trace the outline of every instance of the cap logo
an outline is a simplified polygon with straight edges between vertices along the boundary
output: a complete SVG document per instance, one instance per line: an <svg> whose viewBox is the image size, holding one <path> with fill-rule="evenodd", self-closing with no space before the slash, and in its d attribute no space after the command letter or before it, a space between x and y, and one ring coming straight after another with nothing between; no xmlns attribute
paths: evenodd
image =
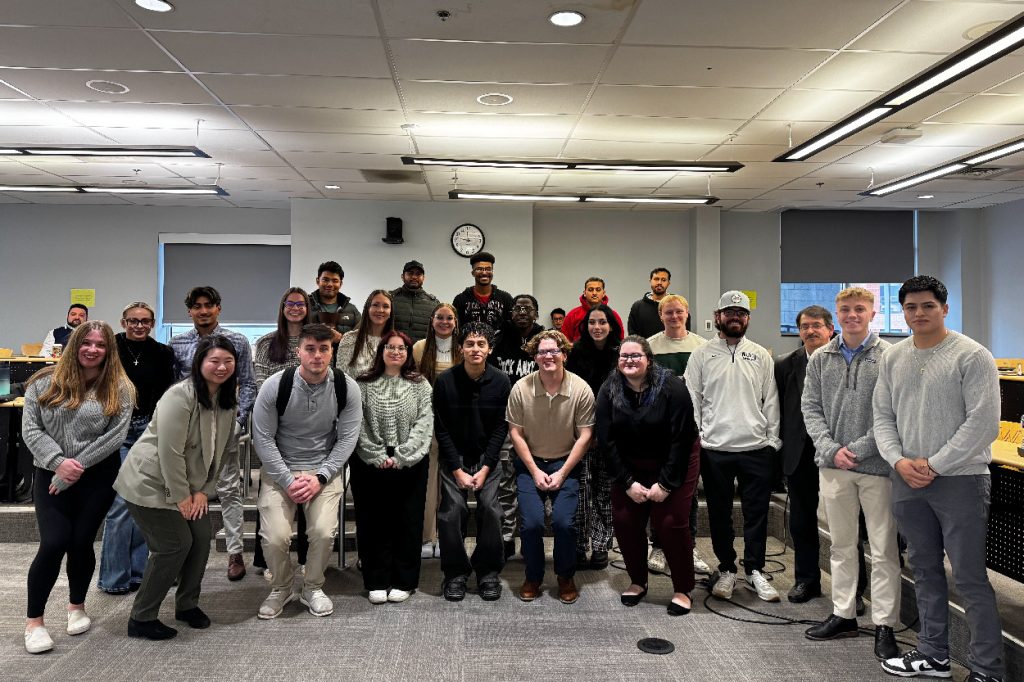
<svg viewBox="0 0 1024 682"><path fill-rule="evenodd" d="M742 303L743 299L742 295L738 293L734 293L731 297L730 300L732 303L737 304Z"/></svg>

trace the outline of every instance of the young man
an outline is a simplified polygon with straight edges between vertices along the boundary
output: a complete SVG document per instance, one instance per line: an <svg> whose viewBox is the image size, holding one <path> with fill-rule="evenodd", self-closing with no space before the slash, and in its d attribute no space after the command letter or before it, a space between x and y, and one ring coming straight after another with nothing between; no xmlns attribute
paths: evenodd
<svg viewBox="0 0 1024 682"><path fill-rule="evenodd" d="M802 603L821 596L819 559L818 508L819 487L814 442L808 435L801 410L801 398L803 393L809 358L829 342L834 329L831 313L821 306L811 305L798 312L796 323L803 346L775 358L775 376L781 409L780 433L782 440L782 472L786 477L790 503L789 516L789 528L794 548L794 586L787 596L789 602Z"/></svg>
<svg viewBox="0 0 1024 682"><path fill-rule="evenodd" d="M882 357L873 398L875 439L881 455L896 471L892 479L893 513L908 544L909 558L914 571L916 599L921 626L916 649L882 662L883 671L898 676L950 677L948 633L948 589L943 560L948 555L957 591L964 603L971 640L968 660L971 682L999 682L1005 674L1000 620L985 564L987 524L991 487L990 477L991 445L999 434L1000 396L997 370L991 353L978 343L944 326L948 310L946 286L931 276L916 276L903 283L898 296L913 336L892 346Z"/></svg>
<svg viewBox="0 0 1024 682"><path fill-rule="evenodd" d="M506 322L510 321L513 302L511 295L492 284L493 280L495 257L487 252L480 252L470 258L471 271L475 284L458 294L453 301L460 328L471 322L481 322L499 331Z"/></svg>
<svg viewBox="0 0 1024 682"><path fill-rule="evenodd" d="M549 317L551 325L549 328L560 332L567 312L562 308L556 307L549 313Z"/></svg>
<svg viewBox="0 0 1024 682"><path fill-rule="evenodd" d="M580 305L568 312L563 323L562 332L571 343L579 339L579 326L590 310L600 304L608 305L609 299L605 292L605 283L602 278L594 276L587 279L584 286L584 293L579 297ZM616 320L624 335L625 328L618 313L613 310ZM620 340L624 337L620 334Z"/></svg>
<svg viewBox="0 0 1024 682"><path fill-rule="evenodd" d="M325 570L331 555L339 520L338 512L343 492L342 469L355 448L362 417L360 391L355 381L331 367L333 329L321 324L308 324L302 329L297 350L299 367L278 372L264 382L254 407L253 428L253 447L263 466L263 479L258 502L261 524L261 540L268 567L273 575L271 592L259 608L258 618L275 619L287 603L298 598L314 617L333 614L333 603L323 590ZM309 545L301 593L293 592L293 566L290 555L292 528L298 504L303 506ZM339 396L344 396L344 404L339 406Z"/></svg>
<svg viewBox="0 0 1024 682"><path fill-rule="evenodd" d="M650 274L650 291L632 304L627 322L628 333L641 335L648 339L662 331L663 321L660 304L667 294L671 278L671 273L667 268L659 267L652 270Z"/></svg>
<svg viewBox="0 0 1024 682"><path fill-rule="evenodd" d="M409 335L414 342L426 338L431 322L431 314L439 302L437 298L423 289L425 272L423 264L413 259L404 265L401 277L403 282L402 286L391 291L393 316L395 329Z"/></svg>
<svg viewBox="0 0 1024 682"><path fill-rule="evenodd" d="M354 329L361 315L348 296L340 293L344 277L344 270L336 261L327 261L319 265L316 280L317 290L310 294L311 310L311 321L324 323L335 329L332 337L335 350L343 334Z"/></svg>
<svg viewBox="0 0 1024 682"><path fill-rule="evenodd" d="M791 524L795 547L803 545L817 577L817 500L820 487L832 540L831 555L833 613L825 621L806 630L807 639L822 640L857 636L856 599L863 548L860 542L859 516L863 511L872 553L872 619L875 625L875 655L880 661L899 655L893 630L899 619L900 589L900 570L895 521L891 512L892 485L889 478L890 468L878 453L873 434L872 397L883 352L891 345L877 337L868 326L875 314L873 293L861 288L847 288L836 296L836 312L842 333L813 353L807 365L802 397L803 422L819 473L820 485L803 474L803 454L790 478ZM783 445L797 440L788 410L792 386L784 390L780 380L780 394L784 395ZM795 593L810 577L811 566L802 567L801 554L797 551ZM816 319L803 316L797 318L801 336L810 336ZM797 536L813 532L815 544L809 547L810 537L796 545ZM807 519L800 524L794 518L799 509ZM820 583L804 589L804 596L816 587L820 594ZM805 341L806 347L819 344L817 338ZM786 468L789 474L791 452L787 449Z"/></svg>
<svg viewBox="0 0 1024 682"><path fill-rule="evenodd" d="M779 601L779 595L763 573L766 549L773 455L780 449L778 392L775 385L772 359L768 351L745 337L750 315L750 301L746 294L736 290L724 292L715 313L715 324L719 331L718 338L700 346L691 355L685 371L685 380L693 402L701 443L701 475L704 483L713 547L719 562L720 575L712 590L713 596L730 600L735 585L737 568L732 517L735 480L739 479L743 517L745 585L765 601Z"/></svg>
<svg viewBox="0 0 1024 682"><path fill-rule="evenodd" d="M465 597L467 578L475 570L480 598L489 601L499 600L501 593L499 575L505 563L502 533L502 509L498 499L501 471L498 466L500 452L509 431L505 416L511 386L506 374L487 363L494 331L483 323L468 323L459 333L463 362L442 373L434 384L434 412L441 484L440 506L437 515L444 597L450 601L460 601ZM464 543L469 514L467 501L469 491L473 491L476 498L477 537L472 559L467 555Z"/></svg>
<svg viewBox="0 0 1024 682"><path fill-rule="evenodd" d="M191 289L185 299L188 313L194 324L193 329L171 338L169 344L175 353L177 377L182 380L189 375L194 354L200 338L213 334L219 334L229 339L237 352L236 369L239 393L238 397L239 409L237 420L240 429L244 430L256 396L256 386L251 347L247 338L239 333L219 326L218 319L221 312L221 296L212 286L202 286ZM246 572L242 555L243 547L242 531L243 517L243 506L240 485L239 460L231 457L225 458L217 485L228 556L228 578L233 581L242 579Z"/></svg>
<svg viewBox="0 0 1024 682"><path fill-rule="evenodd" d="M84 305L76 303L71 305L68 310L66 318L66 325L52 329L47 333L40 351L41 356L48 357L52 354L53 346L58 343L63 347L76 327L88 320L88 308Z"/></svg>
<svg viewBox="0 0 1024 682"><path fill-rule="evenodd" d="M595 417L595 399L592 391L583 379L564 369L564 362L571 345L559 331L542 331L527 344L527 352L534 355L539 369L516 383L509 397L507 415L512 443L518 456L516 465L519 505L522 515L521 542L526 568L525 580L519 592L520 600L531 601L538 597L543 578L545 557L543 542L545 500L551 500L551 523L554 533L554 568L557 576L560 601L569 605L577 600L578 592L575 584L577 531L575 521L579 492L577 465L586 452L591 439Z"/></svg>

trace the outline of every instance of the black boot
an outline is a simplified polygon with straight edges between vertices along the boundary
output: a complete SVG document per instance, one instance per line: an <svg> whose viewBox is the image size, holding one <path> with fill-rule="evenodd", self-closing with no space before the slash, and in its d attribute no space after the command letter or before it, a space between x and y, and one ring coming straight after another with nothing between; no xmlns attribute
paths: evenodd
<svg viewBox="0 0 1024 682"><path fill-rule="evenodd" d="M886 626L876 626L875 635L874 654L877 660L882 661L893 658L898 658L900 655L895 637L893 628Z"/></svg>
<svg viewBox="0 0 1024 682"><path fill-rule="evenodd" d="M143 638L154 640L164 640L173 638L178 634L177 630L165 625L157 619L150 621L138 621L130 618L128 622L127 633L129 637Z"/></svg>

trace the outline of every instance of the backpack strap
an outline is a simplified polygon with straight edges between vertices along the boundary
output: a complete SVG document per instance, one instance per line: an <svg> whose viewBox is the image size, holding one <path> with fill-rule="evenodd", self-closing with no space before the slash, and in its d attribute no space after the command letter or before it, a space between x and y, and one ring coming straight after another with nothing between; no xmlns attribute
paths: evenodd
<svg viewBox="0 0 1024 682"><path fill-rule="evenodd" d="M294 376L296 369L295 367L287 367L284 371L279 384L276 402L277 413L279 418L284 415L290 399Z"/></svg>
<svg viewBox="0 0 1024 682"><path fill-rule="evenodd" d="M337 414L338 416L347 403L347 382L346 375L339 369L333 367L334 379L334 387L337 405Z"/></svg>

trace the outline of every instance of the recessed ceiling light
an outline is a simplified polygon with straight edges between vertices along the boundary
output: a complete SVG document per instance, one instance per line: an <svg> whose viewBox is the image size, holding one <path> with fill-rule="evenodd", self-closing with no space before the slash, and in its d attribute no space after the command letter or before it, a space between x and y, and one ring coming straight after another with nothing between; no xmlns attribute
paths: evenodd
<svg viewBox="0 0 1024 682"><path fill-rule="evenodd" d="M561 10L555 12L549 16L549 20L553 25L561 27L573 27L582 24L585 19L584 15L578 11L566 10Z"/></svg>
<svg viewBox="0 0 1024 682"><path fill-rule="evenodd" d="M116 82L105 80L88 80L85 85L90 89L105 94L120 95L127 94L131 90L126 86Z"/></svg>
<svg viewBox="0 0 1024 682"><path fill-rule="evenodd" d="M324 189L333 190L338 190L341 188L339 185L333 184L326 184L328 185L324 185Z"/></svg>
<svg viewBox="0 0 1024 682"><path fill-rule="evenodd" d="M926 195L920 195L916 198L921 199L933 199L935 195L928 194L924 194Z"/></svg>
<svg viewBox="0 0 1024 682"><path fill-rule="evenodd" d="M135 0L135 4L141 8L156 12L161 12L161 13L173 11L174 6L164 0Z"/></svg>
<svg viewBox="0 0 1024 682"><path fill-rule="evenodd" d="M476 101L482 105L489 106L505 106L513 102L513 97L503 93L486 93L477 97Z"/></svg>
<svg viewBox="0 0 1024 682"><path fill-rule="evenodd" d="M997 28L1004 22L1000 21L990 21L972 27L968 29L962 34L964 39L972 41L977 39Z"/></svg>

